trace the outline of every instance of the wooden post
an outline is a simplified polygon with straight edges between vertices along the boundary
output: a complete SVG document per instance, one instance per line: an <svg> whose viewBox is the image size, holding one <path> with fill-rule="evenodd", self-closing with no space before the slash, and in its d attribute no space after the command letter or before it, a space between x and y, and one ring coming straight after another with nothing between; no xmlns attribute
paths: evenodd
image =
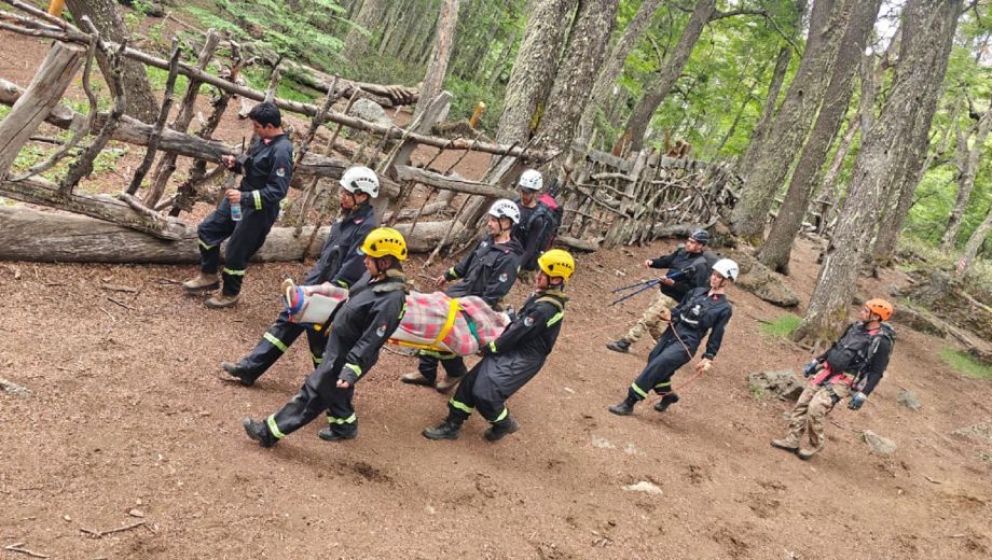
<svg viewBox="0 0 992 560"><path fill-rule="evenodd" d="M0 178L6 177L10 168L21 148L35 132L38 127L60 101L66 89L82 64L86 50L83 46L58 43L54 43L45 59L27 89L0 124Z"/></svg>

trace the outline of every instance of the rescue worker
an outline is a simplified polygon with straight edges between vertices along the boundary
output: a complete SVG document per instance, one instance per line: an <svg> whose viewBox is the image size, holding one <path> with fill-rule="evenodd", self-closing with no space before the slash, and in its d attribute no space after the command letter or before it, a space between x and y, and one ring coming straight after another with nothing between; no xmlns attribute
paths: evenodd
<svg viewBox="0 0 992 560"><path fill-rule="evenodd" d="M787 436L771 441L772 446L796 453L802 460L808 460L823 448L825 440L823 430L825 418L839 402L849 397L848 409L859 410L882 378L889 361L895 338L895 332L887 322L894 310L892 304L883 299L871 299L860 309L860 316L831 347L804 367L804 377L811 378L791 413ZM804 432L808 441L808 447L803 445Z"/></svg>
<svg viewBox="0 0 992 560"><path fill-rule="evenodd" d="M726 286L738 278L739 267L732 259L721 259L714 264L709 279L709 287L693 288L670 313L665 313L663 317L669 324L649 356L647 366L631 385L625 400L608 408L611 413L623 416L631 415L635 405L646 398L651 390L662 396L654 407L657 412L664 412L680 398L671 388L671 379L679 368L690 361L695 354L704 336L708 333L707 344L702 357L695 367L696 373L701 374L709 370L720 348L727 324L732 316L732 307L725 295Z"/></svg>
<svg viewBox="0 0 992 560"><path fill-rule="evenodd" d="M406 281L400 263L408 257L405 239L396 229L382 227L374 230L365 239L361 247L367 274L350 291L349 299L334 311L330 320L330 331L323 362L309 375L297 395L279 410L262 421L245 418L243 424L248 436L264 447L270 447L286 436L307 424L325 410L329 425L317 434L324 441L335 441L356 438L358 429L357 417L352 402L356 383L365 376L377 361L381 347L398 326L405 311Z"/></svg>
<svg viewBox="0 0 992 560"><path fill-rule="evenodd" d="M541 173L534 169L527 169L521 175L518 181L518 189L520 196L516 201L520 214L520 219L514 228L513 235L520 243L522 247L519 276L521 280L528 282L538 268L537 259L552 233L553 218L548 208L539 202L539 197L543 189L543 178Z"/></svg>
<svg viewBox="0 0 992 560"><path fill-rule="evenodd" d="M263 244L280 211L280 203L287 194L292 175L293 155L292 143L282 129L280 110L272 103L264 102L255 106L248 114L256 139L246 153L236 158L230 155L222 156L222 162L230 169L244 175L238 189L228 188L219 207L200 224L197 231L201 256L199 275L184 282L183 287L190 293L213 291L219 287L217 273L220 266L220 244L229 238L225 252L225 265L222 272L223 288L220 296L214 296L205 301L208 308L229 308L237 303L249 260ZM241 219L236 208L232 219L232 204L240 207Z"/></svg>
<svg viewBox="0 0 992 560"><path fill-rule="evenodd" d="M365 272L362 255L359 251L360 244L376 226L376 219L370 201L378 196L380 186L378 178L373 170L362 166L354 166L346 170L342 176L338 193L342 216L333 223L318 260L303 281L302 286L316 286L327 282L348 289L357 282ZM327 339L326 332L318 327L291 322L287 311L283 310L251 352L236 363L222 362L221 367L231 379L249 387L274 364L302 333L306 332L314 367L319 366Z"/></svg>
<svg viewBox="0 0 992 560"><path fill-rule="evenodd" d="M452 298L475 296L482 298L490 307L499 310L502 298L509 292L515 280L522 248L520 244L511 234L512 228L520 221L520 214L515 203L507 199L500 199L493 203L488 212L486 229L488 233L463 260L435 279L436 284L442 287L450 281L460 280L443 291ZM401 375L401 381L410 384L434 387L440 392L448 392L467 372L463 357L421 350L418 371ZM445 370L447 379L437 382L437 369L439 361Z"/></svg>
<svg viewBox="0 0 992 560"><path fill-rule="evenodd" d="M484 434L486 440L493 442L519 430L519 425L506 408L505 401L528 383L541 369L552 350L560 333L567 298L563 292L565 284L575 272L575 261L569 253L558 248L542 253L538 260L540 270L536 276L536 292L528 298L516 317L498 338L482 349L483 359L472 368L449 401L447 418L437 426L424 429L422 435L431 440L456 439L464 422L477 407L482 417L492 424Z"/></svg>
<svg viewBox="0 0 992 560"><path fill-rule="evenodd" d="M710 239L709 233L703 229L694 230L684 244L671 253L652 260L644 260L643 267L670 270L666 276L660 279L659 291L636 324L622 337L607 344L607 348L614 351L624 353L628 352L631 345L648 333L655 342L660 338L664 329L663 320L691 289L708 286L709 270L703 253Z"/></svg>

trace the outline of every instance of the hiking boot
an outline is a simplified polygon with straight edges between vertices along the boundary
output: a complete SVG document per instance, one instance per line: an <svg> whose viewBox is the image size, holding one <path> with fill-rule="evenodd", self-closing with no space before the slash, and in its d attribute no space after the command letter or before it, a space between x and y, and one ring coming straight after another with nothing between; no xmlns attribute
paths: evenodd
<svg viewBox="0 0 992 560"><path fill-rule="evenodd" d="M629 399L625 399L625 400L617 404L608 407L609 412L621 416L630 416L633 412L635 403L631 402Z"/></svg>
<svg viewBox="0 0 992 560"><path fill-rule="evenodd" d="M672 405L678 402L679 398L677 394L673 393L668 393L663 396L661 400L654 405L654 409L659 412L664 412Z"/></svg>
<svg viewBox="0 0 992 560"><path fill-rule="evenodd" d="M198 276L185 281L182 284L183 288L188 292L193 293L197 293L215 290L220 287L220 283L216 274L205 273L201 272Z"/></svg>
<svg viewBox="0 0 992 560"><path fill-rule="evenodd" d="M222 362L221 367L226 375L221 376L221 379L227 381L237 382L244 386L249 386L253 385L254 381L249 373L248 369L239 362L237 364L229 362Z"/></svg>
<svg viewBox="0 0 992 560"><path fill-rule="evenodd" d="M440 393L444 394L448 393L451 389L457 386L461 380L461 377L446 377L445 379L437 382L436 385L436 390Z"/></svg>
<svg viewBox="0 0 992 560"><path fill-rule="evenodd" d="M249 417L243 420L243 426L249 438L259 443L260 446L266 448L272 447L278 440L270 434L268 428L264 422L254 420Z"/></svg>
<svg viewBox="0 0 992 560"><path fill-rule="evenodd" d="M459 438L461 424L447 419L435 427L425 428L421 433L426 438L432 440L453 440Z"/></svg>
<svg viewBox="0 0 992 560"><path fill-rule="evenodd" d="M622 338L615 341L610 342L605 346L610 350L621 353L625 353L629 352L629 348L631 343L625 339Z"/></svg>
<svg viewBox="0 0 992 560"><path fill-rule="evenodd" d="M797 456L804 461L809 460L820 450L816 449L812 449L800 448L797 452Z"/></svg>
<svg viewBox="0 0 992 560"><path fill-rule="evenodd" d="M357 436L357 429L350 432L342 432L336 431L329 427L327 427L318 432L318 436L321 440L330 442L355 439Z"/></svg>
<svg viewBox="0 0 992 560"><path fill-rule="evenodd" d="M512 416L509 416L500 422L492 424L491 427L484 432L483 436L487 441L492 442L498 441L508 434L511 434L519 430L519 425Z"/></svg>
<svg viewBox="0 0 992 560"><path fill-rule="evenodd" d="M434 387L435 383L425 377L418 371L403 374L400 378L401 382L408 384L430 387Z"/></svg>
<svg viewBox="0 0 992 560"><path fill-rule="evenodd" d="M798 452L799 448L799 445L788 439L775 439L771 441L771 446L773 447L791 452Z"/></svg>
<svg viewBox="0 0 992 560"><path fill-rule="evenodd" d="M208 308L215 309L220 309L232 307L237 304L239 297L237 294L233 295L222 294L218 296L213 296L206 300L205 304Z"/></svg>

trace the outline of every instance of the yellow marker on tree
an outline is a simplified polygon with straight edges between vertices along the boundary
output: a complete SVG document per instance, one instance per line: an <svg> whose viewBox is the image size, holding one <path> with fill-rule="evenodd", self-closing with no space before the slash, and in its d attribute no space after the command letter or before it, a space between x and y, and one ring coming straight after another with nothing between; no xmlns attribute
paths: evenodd
<svg viewBox="0 0 992 560"><path fill-rule="evenodd" d="M473 113L470 119L469 124L472 129L476 129L478 126L482 116L484 113L486 108L486 104L484 102L480 101L475 108Z"/></svg>
<svg viewBox="0 0 992 560"><path fill-rule="evenodd" d="M48 10L49 14L60 18L64 8L64 0L51 0Z"/></svg>

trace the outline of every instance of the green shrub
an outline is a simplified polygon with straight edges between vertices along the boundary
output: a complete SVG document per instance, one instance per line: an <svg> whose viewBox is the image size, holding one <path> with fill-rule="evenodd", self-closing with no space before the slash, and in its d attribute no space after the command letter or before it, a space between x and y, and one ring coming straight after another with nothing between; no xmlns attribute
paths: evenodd
<svg viewBox="0 0 992 560"><path fill-rule="evenodd" d="M789 313L780 316L768 323L762 323L761 330L767 335L778 337L787 338L797 329L802 319L797 315Z"/></svg>
<svg viewBox="0 0 992 560"><path fill-rule="evenodd" d="M940 352L940 357L957 372L973 378L982 379L992 379L992 367L980 362L966 352L944 347Z"/></svg>

